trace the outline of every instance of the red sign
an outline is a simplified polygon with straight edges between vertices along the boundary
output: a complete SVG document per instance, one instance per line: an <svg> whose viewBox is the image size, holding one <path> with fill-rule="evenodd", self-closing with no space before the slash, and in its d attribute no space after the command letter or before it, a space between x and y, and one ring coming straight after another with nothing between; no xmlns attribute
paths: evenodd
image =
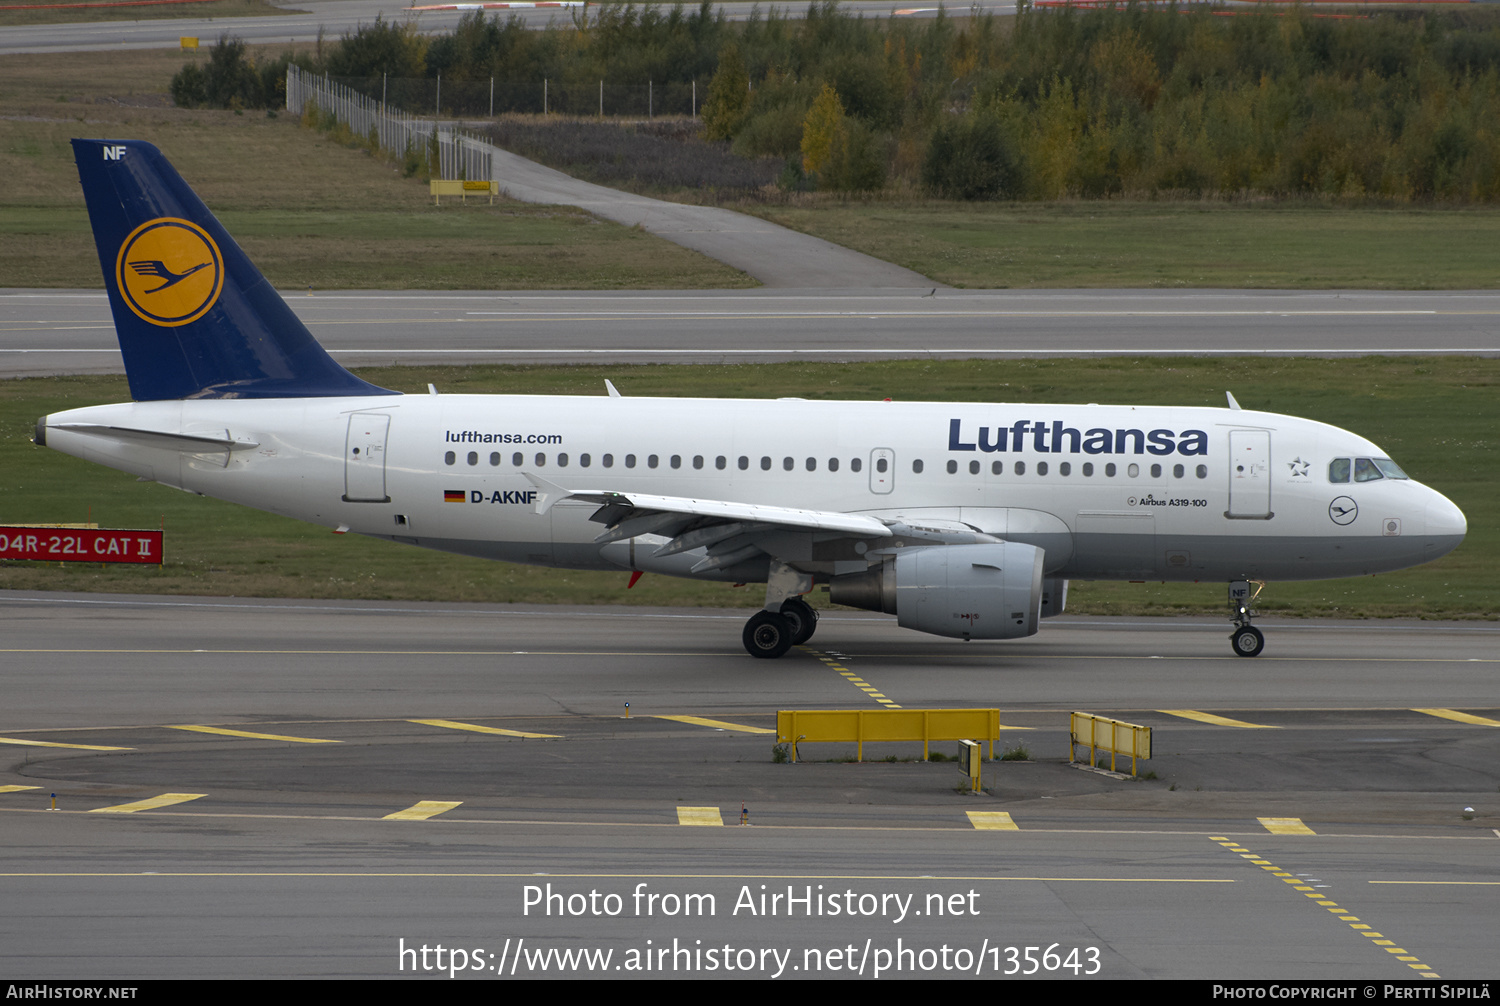
<svg viewBox="0 0 1500 1006"><path fill-rule="evenodd" d="M161 564L163 560L163 532L159 530L117 530L0 526L0 559L151 564Z"/></svg>

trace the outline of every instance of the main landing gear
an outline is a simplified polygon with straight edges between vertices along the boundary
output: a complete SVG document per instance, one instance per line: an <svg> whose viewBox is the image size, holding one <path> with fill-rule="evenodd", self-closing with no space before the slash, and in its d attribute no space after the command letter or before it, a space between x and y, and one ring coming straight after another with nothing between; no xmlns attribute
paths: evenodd
<svg viewBox="0 0 1500 1006"><path fill-rule="evenodd" d="M1235 627L1230 637L1233 651L1237 656L1254 657L1260 654L1264 647L1264 637L1261 631L1251 624L1254 614L1252 606L1265 584L1261 581L1232 581L1229 585L1229 603L1232 621Z"/></svg>
<svg viewBox="0 0 1500 1006"><path fill-rule="evenodd" d="M816 629L817 613L800 595L812 588L812 575L794 570L782 563L773 562L767 585L767 605L748 620L742 634L742 641L748 653L756 658L779 658L793 646L802 644L811 638Z"/></svg>

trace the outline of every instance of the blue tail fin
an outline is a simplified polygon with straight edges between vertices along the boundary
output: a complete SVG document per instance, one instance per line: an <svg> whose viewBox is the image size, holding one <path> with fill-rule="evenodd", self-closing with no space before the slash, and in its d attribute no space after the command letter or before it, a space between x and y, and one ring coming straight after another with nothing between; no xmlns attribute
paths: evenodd
<svg viewBox="0 0 1500 1006"><path fill-rule="evenodd" d="M394 394L355 377L330 357L156 147L146 142L74 139L73 146L133 399L140 401L197 398L319 397Z"/></svg>

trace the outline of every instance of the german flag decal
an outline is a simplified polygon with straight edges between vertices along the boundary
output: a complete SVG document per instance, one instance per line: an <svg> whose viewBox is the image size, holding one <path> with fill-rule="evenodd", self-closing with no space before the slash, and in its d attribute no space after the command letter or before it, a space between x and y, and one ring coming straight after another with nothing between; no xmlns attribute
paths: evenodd
<svg viewBox="0 0 1500 1006"><path fill-rule="evenodd" d="M460 503L465 502L466 498L466 492L462 490L444 490L444 502L451 503L455 502Z"/></svg>

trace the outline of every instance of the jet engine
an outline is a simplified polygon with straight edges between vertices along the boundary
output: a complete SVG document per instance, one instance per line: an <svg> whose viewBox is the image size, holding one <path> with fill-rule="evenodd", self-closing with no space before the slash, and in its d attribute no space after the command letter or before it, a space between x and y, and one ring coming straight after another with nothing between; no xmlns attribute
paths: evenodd
<svg viewBox="0 0 1500 1006"><path fill-rule="evenodd" d="M964 639L1000 639L1025 637L1037 633L1043 597L1043 549L1013 541L988 544L952 545L900 549L877 565L861 573L833 577L830 582L830 600L839 604L896 614L900 626L933 634Z"/></svg>

